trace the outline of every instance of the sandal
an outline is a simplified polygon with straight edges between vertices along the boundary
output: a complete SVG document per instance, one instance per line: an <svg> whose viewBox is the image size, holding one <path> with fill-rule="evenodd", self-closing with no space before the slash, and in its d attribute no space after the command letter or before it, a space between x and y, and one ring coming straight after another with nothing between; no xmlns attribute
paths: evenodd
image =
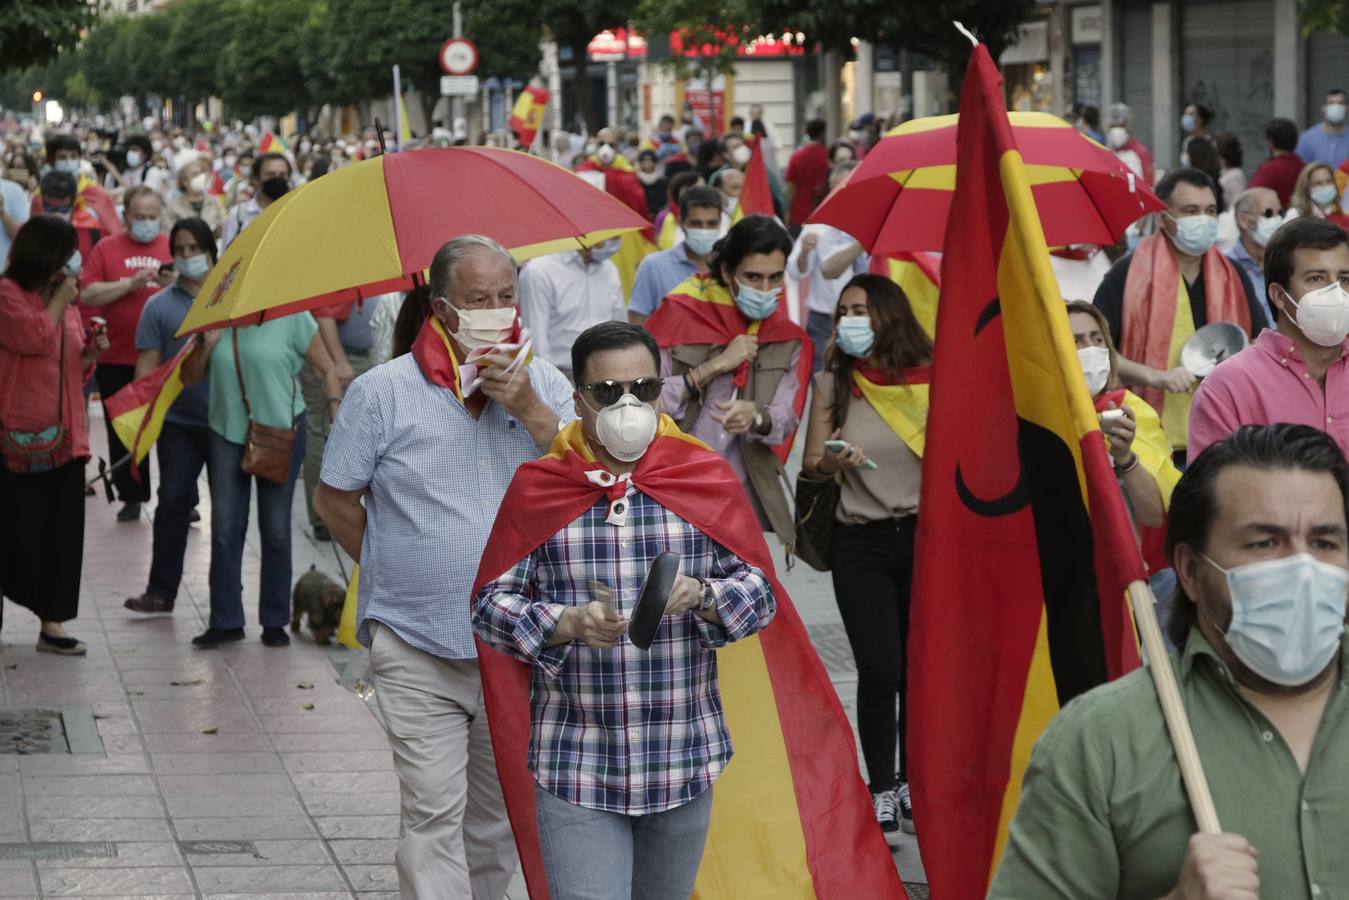
<svg viewBox="0 0 1349 900"><path fill-rule="evenodd" d="M87 646L81 641L70 636L62 637L52 637L44 632L40 632L36 650L40 652L47 652L72 656L83 655L87 654Z"/></svg>

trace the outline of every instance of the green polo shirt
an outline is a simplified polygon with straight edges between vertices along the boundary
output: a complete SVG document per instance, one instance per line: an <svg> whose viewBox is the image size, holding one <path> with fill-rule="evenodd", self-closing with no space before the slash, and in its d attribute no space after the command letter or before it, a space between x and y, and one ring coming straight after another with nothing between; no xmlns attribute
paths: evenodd
<svg viewBox="0 0 1349 900"><path fill-rule="evenodd" d="M1089 900L1157 900L1175 887L1195 824L1149 671L1141 669L1073 700L1059 713L1036 744L990 898ZM1328 699L1304 778L1278 730L1242 696L1229 670L1198 630L1193 629L1177 664L1180 689L1223 831L1243 835L1259 852L1260 896L1282 900L1321 900L1349 896L1349 638L1342 641L1339 678Z"/></svg>

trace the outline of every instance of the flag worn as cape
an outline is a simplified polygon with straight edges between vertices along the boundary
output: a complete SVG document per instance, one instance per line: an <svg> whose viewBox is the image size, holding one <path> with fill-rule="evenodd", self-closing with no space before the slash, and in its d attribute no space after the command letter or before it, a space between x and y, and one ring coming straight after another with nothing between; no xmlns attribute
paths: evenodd
<svg viewBox="0 0 1349 900"><path fill-rule="evenodd" d="M515 102L508 123L510 129L515 132L521 145L526 149L532 146L538 131L541 127L550 92L542 86L528 85L523 90Z"/></svg>
<svg viewBox="0 0 1349 900"><path fill-rule="evenodd" d="M657 436L631 476L636 487L765 574L775 593L778 613L765 631L717 651L719 689L736 754L714 786L712 822L693 897L778 899L902 898L902 888L860 775L851 728L827 674L788 595L776 577L770 554L740 483L726 462L701 442L681 432L668 416L662 416ZM560 432L546 456L521 466L505 495L474 583L473 596L607 495L607 489L590 482L584 473L601 468L587 444L579 421ZM533 778L525 764L530 735L530 673L527 666L478 642L479 657L498 772L531 898L545 900L549 896L540 853Z"/></svg>
<svg viewBox="0 0 1349 900"><path fill-rule="evenodd" d="M890 278L904 291L920 324L931 338L935 336L937 310L941 281L941 254L925 251L913 251L873 256L869 271Z"/></svg>
<svg viewBox="0 0 1349 900"><path fill-rule="evenodd" d="M729 290L709 275L695 273L676 286L644 324L661 348L694 344L705 344L724 347L740 334L756 335L760 345L778 342L801 341L801 349L797 372L799 386L793 405L798 418L803 414L813 363L813 343L804 328L792 322L782 301L767 319L748 321L735 305ZM772 449L784 463L789 455L795 434L794 430ZM743 388L748 382L749 364L741 365L734 375L736 387Z"/></svg>
<svg viewBox="0 0 1349 900"><path fill-rule="evenodd" d="M983 898L1000 858L1033 744L1062 703L1139 665L1138 646L1125 598L1126 585L1146 576L1081 369L1027 177L1004 107L1000 75L984 45L975 49L962 88L955 198L944 241L942 285L923 469L910 640L909 709L911 768L913 807L932 895L949 900Z"/></svg>
<svg viewBox="0 0 1349 900"><path fill-rule="evenodd" d="M731 218L733 224L748 215L761 214L773 218L776 214L763 154L762 139L754 135L745 135L744 140L751 151L751 157L746 167L744 184Z"/></svg>
<svg viewBox="0 0 1349 900"><path fill-rule="evenodd" d="M867 401L881 418L919 459L924 455L926 427L930 398L930 366L915 367L896 373L854 365L852 392Z"/></svg>
<svg viewBox="0 0 1349 900"><path fill-rule="evenodd" d="M166 414L183 389L181 366L196 342L189 339L175 355L144 376L130 383L107 399L105 406L113 428L124 446L133 457L132 477L139 480L138 468L161 433Z"/></svg>

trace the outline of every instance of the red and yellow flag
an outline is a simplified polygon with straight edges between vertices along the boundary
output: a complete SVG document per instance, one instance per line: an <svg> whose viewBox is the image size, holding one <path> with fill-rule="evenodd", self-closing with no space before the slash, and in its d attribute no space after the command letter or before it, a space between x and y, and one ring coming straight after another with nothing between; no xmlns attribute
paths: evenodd
<svg viewBox="0 0 1349 900"><path fill-rule="evenodd" d="M776 215L769 181L763 154L762 139L755 135L745 135L744 141L751 151L751 156L745 171L745 179L739 199L732 215L732 224L747 215L762 214L771 218Z"/></svg>
<svg viewBox="0 0 1349 900"><path fill-rule="evenodd" d="M935 337L936 320L941 281L940 274L941 254L927 251L914 251L872 256L870 272L890 278L904 291L919 322L930 337Z"/></svg>
<svg viewBox="0 0 1349 900"><path fill-rule="evenodd" d="M1081 371L1028 179L1003 103L1001 78L985 47L975 47L962 90L954 210L946 231L924 465L911 628L909 678L910 742L913 806L932 894L950 900L984 897L1001 855L1033 744L1059 708L1071 698L1140 664L1137 643L1124 594L1127 584L1145 577L1139 552Z"/></svg>
<svg viewBox="0 0 1349 900"><path fill-rule="evenodd" d="M655 439L631 476L635 486L767 575L777 597L777 616L763 632L717 651L718 684L736 754L714 786L711 825L693 896L697 898L773 898L777 900L896 898L904 896L896 868L876 823L867 791L861 779L851 728L831 682L785 589L777 579L767 545L735 474L721 457L663 416ZM585 476L598 467L577 421L558 434L547 456L520 467L504 498L475 581L474 595L591 507L607 492ZM479 643L479 658L497 767L531 899L547 900L549 894L540 852L533 777L525 765L530 735L530 672L524 665Z"/></svg>
<svg viewBox="0 0 1349 900"><path fill-rule="evenodd" d="M528 148L533 145L537 132L541 127L550 92L542 86L529 85L524 88L515 103L509 118L509 128L515 132L522 146Z"/></svg>
<svg viewBox="0 0 1349 900"><path fill-rule="evenodd" d="M668 294L656 311L644 324L661 348L695 344L703 344L724 347L740 334L756 335L760 345L779 342L800 341L801 349L797 367L798 389L792 405L799 418L803 413L811 376L813 357L813 343L804 328L791 321L782 302L767 319L750 321L736 307L729 290L707 275L693 275L683 281ZM771 448L785 464L795 436L794 430L781 443ZM746 362L734 373L736 387L743 389L748 382L749 366Z"/></svg>
<svg viewBox="0 0 1349 900"><path fill-rule="evenodd" d="M196 342L190 339L175 355L148 374L132 382L106 400L106 413L110 418L113 429L134 460L131 469L133 477L139 478L138 467L162 431L165 415L184 387L181 375L181 367Z"/></svg>
<svg viewBox="0 0 1349 900"><path fill-rule="evenodd" d="M264 134L258 146L259 152L264 153L275 152L273 153L289 154L291 150L290 146L283 138L272 131L268 129Z"/></svg>

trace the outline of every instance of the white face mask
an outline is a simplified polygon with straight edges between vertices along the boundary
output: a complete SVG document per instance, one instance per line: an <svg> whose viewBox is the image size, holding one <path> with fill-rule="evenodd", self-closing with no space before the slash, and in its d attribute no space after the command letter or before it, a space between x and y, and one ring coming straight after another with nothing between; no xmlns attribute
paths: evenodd
<svg viewBox="0 0 1349 900"><path fill-rule="evenodd" d="M1111 148L1118 150L1128 143L1129 139L1129 132L1124 127L1118 126L1112 126L1107 133L1107 138Z"/></svg>
<svg viewBox="0 0 1349 900"><path fill-rule="evenodd" d="M1282 224L1282 220L1277 216L1262 216L1257 218L1256 226L1250 230L1251 237L1258 246L1265 247L1274 234Z"/></svg>
<svg viewBox="0 0 1349 900"><path fill-rule="evenodd" d="M1294 308L1294 320L1305 336L1314 343L1326 347L1339 346L1349 334L1349 295L1337 281L1318 290L1306 292L1299 301L1293 301L1290 294L1281 287L1289 304Z"/></svg>
<svg viewBox="0 0 1349 900"><path fill-rule="evenodd" d="M205 193L210 187L212 182L210 176L204 173L200 173L192 177L189 182L189 189L194 192Z"/></svg>
<svg viewBox="0 0 1349 900"><path fill-rule="evenodd" d="M1319 561L1309 553L1300 554L1223 569L1205 555L1204 559L1226 575L1233 616L1224 637L1236 657L1250 670L1271 683L1287 686L1304 686L1327 668L1340 646L1345 627L1346 599L1349 594L1349 570Z"/></svg>
<svg viewBox="0 0 1349 900"><path fill-rule="evenodd" d="M449 333L466 353L471 353L476 350L501 343L507 339L514 328L518 310L514 305L500 308L471 310L455 308L459 320L458 330ZM443 297L439 301L451 305Z"/></svg>
<svg viewBox="0 0 1349 900"><path fill-rule="evenodd" d="M611 258L618 252L620 246L620 242L619 238L615 237L602 242L591 248L591 257L593 262L602 262Z"/></svg>
<svg viewBox="0 0 1349 900"><path fill-rule="evenodd" d="M599 411L596 423L597 436L608 453L622 462L632 462L640 458L646 451L656 435L658 418L653 407L640 401L631 393L626 393L614 404Z"/></svg>
<svg viewBox="0 0 1349 900"><path fill-rule="evenodd" d="M1089 346L1077 349L1077 354L1089 391L1094 398L1106 387L1110 373L1111 358L1109 349L1101 346Z"/></svg>
<svg viewBox="0 0 1349 900"><path fill-rule="evenodd" d="M1200 215L1172 217L1177 230L1171 238L1176 247L1182 252L1190 256L1201 256L1214 246L1217 238L1218 223L1216 216Z"/></svg>
<svg viewBox="0 0 1349 900"><path fill-rule="evenodd" d="M608 165L615 159L615 151L612 145L608 144L602 144L599 148L596 154L599 161L602 165Z"/></svg>
<svg viewBox="0 0 1349 900"><path fill-rule="evenodd" d="M742 144L738 146L732 151L731 158L732 162L738 167L742 168L746 166L752 157L752 150L747 146Z"/></svg>

